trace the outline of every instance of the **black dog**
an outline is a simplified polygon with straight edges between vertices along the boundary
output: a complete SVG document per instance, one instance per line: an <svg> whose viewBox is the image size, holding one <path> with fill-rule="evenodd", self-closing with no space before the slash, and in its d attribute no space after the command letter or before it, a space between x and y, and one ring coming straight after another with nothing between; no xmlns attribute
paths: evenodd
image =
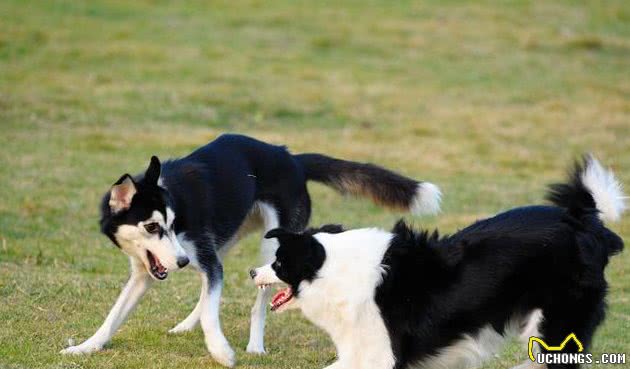
<svg viewBox="0 0 630 369"><path fill-rule="evenodd" d="M329 333L338 350L338 361L329 367L336 369L470 368L478 366L499 350L505 337L518 335L526 339L532 336L543 337L547 345L559 346L572 332L586 349L590 345L595 329L603 321L607 288L604 271L610 256L623 250L623 241L603 224L602 220L617 220L624 209L623 195L616 179L593 158L587 158L573 173L568 183L552 186L548 197L555 206L532 206L517 208L476 223L452 235L440 238L437 233L415 232L401 222L390 232L374 228L345 231L333 226L301 233L283 229L272 230L266 236L280 240L275 262L251 271L255 284L263 286L281 282L289 285L272 299L272 311L301 308L305 316ZM576 368L584 358L576 355L567 362L527 362L522 368L538 368L547 364L549 369ZM581 347L572 343L564 347L563 353L576 353Z"/></svg>
<svg viewBox="0 0 630 369"><path fill-rule="evenodd" d="M187 318L169 332L173 333L191 330L201 321L208 350L217 361L226 366L234 365L234 353L221 331L219 320L219 309L223 272L221 260L229 248L246 233L260 226L266 231L280 227L298 232L306 228L311 212L310 199L306 185L307 180L322 182L342 192L369 197L377 203L389 207L416 212L434 212L439 209L440 191L429 182L418 182L373 165L340 160L317 154L291 155L284 147L267 144L245 136L224 135L185 157L161 164L154 156L144 176L123 175L105 196L102 205L101 230L130 257L132 273L129 281L100 329L84 343L65 349L63 353L88 353L100 350L109 340L131 311L152 281L166 279L169 272L183 267L190 262L201 274L202 286L199 303ZM266 302L270 291L261 290L252 311L250 338L247 350L254 353L264 353L263 337ZM276 240L263 240L261 250L263 260L270 261L277 248Z"/></svg>

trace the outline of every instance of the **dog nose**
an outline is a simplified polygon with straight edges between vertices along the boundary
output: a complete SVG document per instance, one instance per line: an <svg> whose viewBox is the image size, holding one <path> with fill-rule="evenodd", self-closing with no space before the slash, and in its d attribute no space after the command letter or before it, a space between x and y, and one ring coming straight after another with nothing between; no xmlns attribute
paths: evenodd
<svg viewBox="0 0 630 369"><path fill-rule="evenodd" d="M182 268L189 264L190 261L188 257L184 256L177 258L177 264L179 268Z"/></svg>
<svg viewBox="0 0 630 369"><path fill-rule="evenodd" d="M253 279L256 277L257 273L255 269L251 269L249 272L250 277Z"/></svg>

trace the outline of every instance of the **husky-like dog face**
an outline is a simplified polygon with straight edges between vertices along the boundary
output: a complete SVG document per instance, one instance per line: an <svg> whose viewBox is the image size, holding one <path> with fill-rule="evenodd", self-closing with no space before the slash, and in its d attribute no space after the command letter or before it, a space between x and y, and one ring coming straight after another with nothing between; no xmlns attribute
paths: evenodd
<svg viewBox="0 0 630 369"><path fill-rule="evenodd" d="M110 191L105 195L101 206L102 216L100 223L102 232L110 238L122 251L142 264L154 279L161 280L166 279L169 271L177 270L188 264L189 260L177 239L174 228L175 214L170 205L168 190L158 185L161 169L161 165L158 158L153 156L143 178L136 180L128 174L123 175L112 187Z"/></svg>
<svg viewBox="0 0 630 369"><path fill-rule="evenodd" d="M264 237L268 239L277 238L279 242L279 247L276 253L276 258L274 262L250 271L250 274L258 288L264 289L273 284L285 283L289 286L281 290L271 299L271 311L280 312L290 309L298 308L298 298L300 291L300 284L305 281L309 282L315 279L326 258L326 253L324 248L313 235L320 232L333 233L343 232L343 228L338 225L326 225L318 229L310 229L302 233L293 233L280 228L269 231Z"/></svg>

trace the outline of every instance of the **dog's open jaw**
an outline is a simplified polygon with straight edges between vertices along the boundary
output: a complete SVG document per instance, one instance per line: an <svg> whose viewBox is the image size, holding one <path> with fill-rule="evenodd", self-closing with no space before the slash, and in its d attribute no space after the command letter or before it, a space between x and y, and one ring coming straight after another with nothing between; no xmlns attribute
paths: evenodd
<svg viewBox="0 0 630 369"><path fill-rule="evenodd" d="M294 297L292 287L287 287L282 289L275 294L272 299L270 303L271 311L276 312L281 312L287 309L292 302Z"/></svg>
<svg viewBox="0 0 630 369"><path fill-rule="evenodd" d="M167 278L168 274L168 269L162 265L158 257L154 255L154 254L147 250L147 256L149 263L150 267L150 271L153 276L154 277L159 280L163 280Z"/></svg>
<svg viewBox="0 0 630 369"><path fill-rule="evenodd" d="M273 297L270 303L271 311L279 313L285 310L290 306L293 301L294 297L293 291L291 287L286 287L279 289ZM276 283L256 283L257 289L264 290Z"/></svg>

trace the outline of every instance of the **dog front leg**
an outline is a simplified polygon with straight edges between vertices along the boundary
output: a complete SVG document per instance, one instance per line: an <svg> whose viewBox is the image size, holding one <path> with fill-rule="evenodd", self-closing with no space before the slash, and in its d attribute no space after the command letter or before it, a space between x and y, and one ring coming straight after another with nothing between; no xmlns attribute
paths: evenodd
<svg viewBox="0 0 630 369"><path fill-rule="evenodd" d="M108 343L114 334L127 317L133 310L152 282L151 278L145 270L143 266L136 264L132 259L131 264L132 273L128 281L104 322L94 335L84 342L78 345L66 348L60 352L63 354L88 354L101 350L106 343Z"/></svg>
<svg viewBox="0 0 630 369"><path fill-rule="evenodd" d="M265 354L264 341L265 322L267 310L267 305L272 295L272 288L263 289L258 291L256 301L251 311L250 336L246 351L255 354ZM263 239L261 245L261 260L263 264L271 263L275 257L275 253L279 246L276 239ZM269 231L273 225L277 226L277 223L271 223L271 225L266 224L265 229Z"/></svg>

